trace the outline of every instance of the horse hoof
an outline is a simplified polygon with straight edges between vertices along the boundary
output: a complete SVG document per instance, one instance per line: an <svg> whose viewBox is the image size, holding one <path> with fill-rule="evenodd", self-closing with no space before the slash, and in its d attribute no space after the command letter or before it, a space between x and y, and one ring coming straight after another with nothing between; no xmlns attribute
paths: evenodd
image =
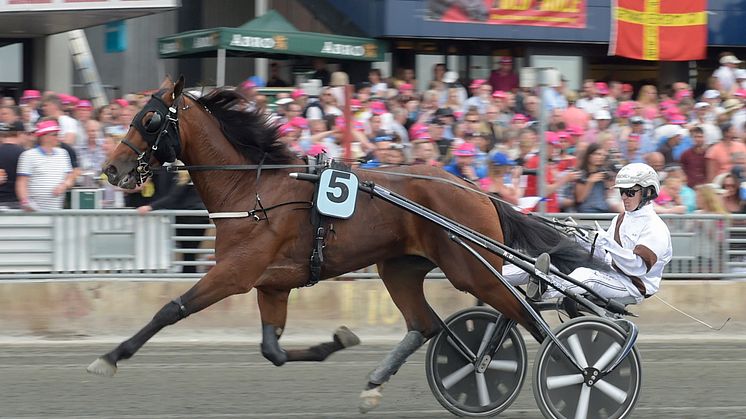
<svg viewBox="0 0 746 419"><path fill-rule="evenodd" d="M112 377L116 374L117 369L116 365L112 364L108 361L103 358L104 357L99 357L87 367L87 372L98 375L108 377Z"/></svg>
<svg viewBox="0 0 746 419"><path fill-rule="evenodd" d="M338 341L344 348L346 348L358 345L361 342L358 336L345 326L341 326L334 332L334 339Z"/></svg>
<svg viewBox="0 0 746 419"><path fill-rule="evenodd" d="M377 408L380 404L382 399L381 386L380 386L367 390L362 391L360 395L361 401L359 407L360 413L366 413Z"/></svg>

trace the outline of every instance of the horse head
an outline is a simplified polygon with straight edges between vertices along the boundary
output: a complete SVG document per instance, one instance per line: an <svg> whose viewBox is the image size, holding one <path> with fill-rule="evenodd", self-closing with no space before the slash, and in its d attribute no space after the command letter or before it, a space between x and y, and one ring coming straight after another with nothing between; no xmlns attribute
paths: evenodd
<svg viewBox="0 0 746 419"><path fill-rule="evenodd" d="M119 145L113 150L112 154L105 163L102 170L111 184L126 189L132 189L143 183L151 174L151 165L169 163L179 158L181 153L181 141L179 135L177 100L181 97L185 78L181 76L175 84L169 77L164 81L160 88L134 117L126 135Z"/></svg>

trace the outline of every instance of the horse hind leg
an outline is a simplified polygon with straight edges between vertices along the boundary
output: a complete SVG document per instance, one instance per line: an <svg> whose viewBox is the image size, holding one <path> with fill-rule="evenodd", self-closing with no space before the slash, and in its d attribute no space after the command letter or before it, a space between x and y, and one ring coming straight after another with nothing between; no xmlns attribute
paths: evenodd
<svg viewBox="0 0 746 419"><path fill-rule="evenodd" d="M262 336L261 351L264 357L279 367L287 362L308 361L322 362L332 354L342 349L358 345L361 341L352 331L345 326L341 326L335 330L332 341L326 342L304 349L284 349L280 346L279 341L286 323L289 290L258 289L258 301L262 322Z"/></svg>
<svg viewBox="0 0 746 419"><path fill-rule="evenodd" d="M407 256L379 263L379 272L392 299L405 319L408 331L404 338L394 347L369 375L368 382L360 395L360 403L359 408L362 413L366 413L378 407L382 399L382 387L404 364L410 355L417 351L426 341L438 332L440 328L425 298L423 287L424 276L435 266L425 259L413 256Z"/></svg>
<svg viewBox="0 0 746 419"><path fill-rule="evenodd" d="M252 287L238 285L233 281L225 281L225 274L219 265L217 265L183 295L163 306L155 315L152 320L133 336L119 345L113 350L98 358L86 368L89 373L110 377L116 373L118 361L132 357L146 342L162 329L231 295L248 292Z"/></svg>

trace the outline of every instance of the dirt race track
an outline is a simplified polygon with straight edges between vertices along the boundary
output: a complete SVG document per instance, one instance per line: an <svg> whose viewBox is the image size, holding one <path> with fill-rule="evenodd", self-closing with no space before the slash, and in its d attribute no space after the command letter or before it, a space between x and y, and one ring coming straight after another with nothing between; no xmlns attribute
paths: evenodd
<svg viewBox="0 0 746 419"><path fill-rule="evenodd" d="M132 359L121 363L118 374L111 379L86 374L85 368L95 357L111 348L111 344L49 342L32 344L0 344L0 417L45 418L406 418L448 418L453 417L439 405L430 392L424 373L424 349L419 350L385 388L383 406L363 417L357 410L358 396L368 374L393 344L365 344L336 354L323 363L290 364L277 369L261 357L256 343L150 343ZM641 399L632 418L746 418L746 342L738 336L704 340L694 335L687 338L643 340L638 345L643 361L643 389ZM529 376L517 401L501 418L540 418L532 394ZM529 343L529 358L533 359L538 345Z"/></svg>

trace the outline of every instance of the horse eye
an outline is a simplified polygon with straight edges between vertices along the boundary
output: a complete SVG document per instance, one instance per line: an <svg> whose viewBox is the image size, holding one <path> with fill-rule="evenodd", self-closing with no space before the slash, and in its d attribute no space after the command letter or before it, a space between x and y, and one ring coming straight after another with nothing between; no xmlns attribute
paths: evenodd
<svg viewBox="0 0 746 419"><path fill-rule="evenodd" d="M153 113L152 117L144 124L146 131L151 132L155 132L160 128L161 122L161 117L160 113L155 112L157 113Z"/></svg>

